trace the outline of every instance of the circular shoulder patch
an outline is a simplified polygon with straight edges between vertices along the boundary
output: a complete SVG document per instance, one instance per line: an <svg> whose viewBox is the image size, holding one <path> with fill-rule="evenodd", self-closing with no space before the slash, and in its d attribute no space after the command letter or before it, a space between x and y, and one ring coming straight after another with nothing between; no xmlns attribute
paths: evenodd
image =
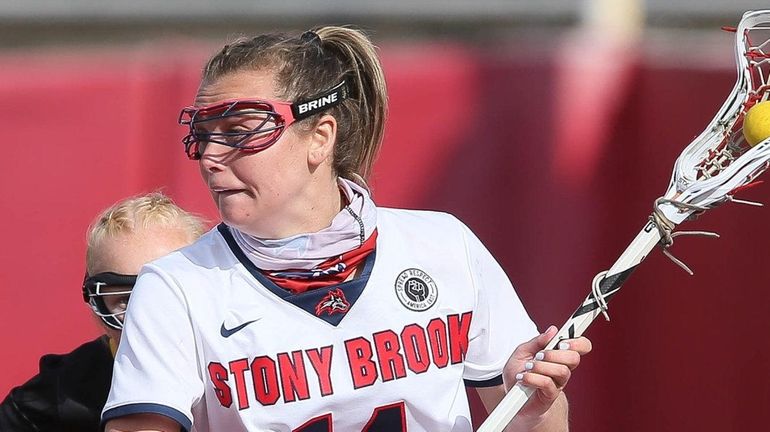
<svg viewBox="0 0 770 432"><path fill-rule="evenodd" d="M431 277L426 273L418 269L413 268L402 271L399 275L396 280L395 286L396 294L401 303L408 309L415 311L425 311L434 305L437 299L438 293L437 286Z"/></svg>

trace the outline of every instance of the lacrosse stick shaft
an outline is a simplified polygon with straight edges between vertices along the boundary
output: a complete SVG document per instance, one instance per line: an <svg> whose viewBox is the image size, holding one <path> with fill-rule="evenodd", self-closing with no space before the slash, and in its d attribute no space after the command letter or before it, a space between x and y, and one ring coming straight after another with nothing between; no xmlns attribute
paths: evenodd
<svg viewBox="0 0 770 432"><path fill-rule="evenodd" d="M661 238L660 234L654 222L650 220L607 272L599 273L593 282L593 288L582 304L544 348L548 350L557 348L558 343L565 339L571 339L581 336L595 318L603 312L602 304L606 304L618 291L628 277L638 265L658 243ZM536 390L517 384L509 390L503 399L489 415L477 432L502 432ZM603 300L597 299L597 291Z"/></svg>

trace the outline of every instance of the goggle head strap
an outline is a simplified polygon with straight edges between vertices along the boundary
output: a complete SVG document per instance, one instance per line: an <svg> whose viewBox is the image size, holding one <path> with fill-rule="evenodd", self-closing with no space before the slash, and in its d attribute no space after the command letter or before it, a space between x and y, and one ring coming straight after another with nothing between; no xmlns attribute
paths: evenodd
<svg viewBox="0 0 770 432"><path fill-rule="evenodd" d="M90 276L86 273L83 284L82 289L83 298L85 302L89 303L91 298L94 296L102 295L101 290L102 287L111 286L126 286L133 287L135 284L137 279L137 275L126 275L113 272L103 272Z"/></svg>
<svg viewBox="0 0 770 432"><path fill-rule="evenodd" d="M347 88L346 81L342 82L330 89L310 99L293 103L291 107L294 118L298 121L304 119L333 107L339 104L343 101L348 98L349 93Z"/></svg>

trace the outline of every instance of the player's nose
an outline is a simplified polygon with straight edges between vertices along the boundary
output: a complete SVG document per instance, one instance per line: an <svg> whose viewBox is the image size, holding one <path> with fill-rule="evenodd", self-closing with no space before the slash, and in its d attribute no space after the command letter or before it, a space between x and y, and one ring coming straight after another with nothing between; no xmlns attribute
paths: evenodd
<svg viewBox="0 0 770 432"><path fill-rule="evenodd" d="M214 143L201 143L199 147L200 158L199 162L202 169L212 172L221 170L225 167L227 162L237 150L231 147L222 144Z"/></svg>

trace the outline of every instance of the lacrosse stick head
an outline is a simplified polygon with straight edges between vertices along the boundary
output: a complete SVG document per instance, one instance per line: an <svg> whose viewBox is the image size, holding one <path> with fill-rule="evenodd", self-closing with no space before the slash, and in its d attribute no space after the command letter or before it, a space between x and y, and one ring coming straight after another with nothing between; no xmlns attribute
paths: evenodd
<svg viewBox="0 0 770 432"><path fill-rule="evenodd" d="M656 207L672 224L679 224L692 214L714 207L732 198L732 193L752 181L770 166L770 138L764 139L752 146L744 138L743 127L746 113L754 104L770 99L770 10L748 12L744 14L736 30L735 55L738 75L736 83L729 96L707 128L688 145L676 161L668 190Z"/></svg>

